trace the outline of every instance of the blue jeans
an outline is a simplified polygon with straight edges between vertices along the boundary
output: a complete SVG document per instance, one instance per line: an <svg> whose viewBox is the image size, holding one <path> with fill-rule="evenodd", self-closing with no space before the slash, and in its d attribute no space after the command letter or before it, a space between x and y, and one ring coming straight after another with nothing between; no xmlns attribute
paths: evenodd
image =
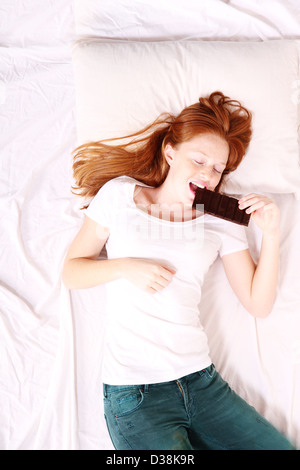
<svg viewBox="0 0 300 470"><path fill-rule="evenodd" d="M117 386L104 384L104 411L109 433L115 449L120 450L220 450L293 450L291 443L267 421L234 392L233 392L212 365L207 368L174 381L145 385L127 385Z"/></svg>

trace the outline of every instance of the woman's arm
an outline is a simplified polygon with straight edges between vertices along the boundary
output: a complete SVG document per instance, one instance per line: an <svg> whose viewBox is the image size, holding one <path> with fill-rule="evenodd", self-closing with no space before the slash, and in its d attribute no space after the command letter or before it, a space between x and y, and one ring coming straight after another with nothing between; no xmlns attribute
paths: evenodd
<svg viewBox="0 0 300 470"><path fill-rule="evenodd" d="M100 263L97 259L109 236L109 230L101 226L88 217L85 217L83 224L81 228L70 246L64 262L62 277L63 282L69 289L76 289L93 287L104 282L118 278L118 272L117 263L106 260L101 260L101 269L99 269Z"/></svg>
<svg viewBox="0 0 300 470"><path fill-rule="evenodd" d="M62 279L65 285L70 289L78 289L94 287L101 284L123 278L149 293L154 293L166 287L170 282L174 274L173 270L167 266L163 266L153 260L132 258L121 258L102 260L97 259L109 236L109 230L101 226L88 217L85 217L82 227L73 241L69 249L65 259L62 275Z"/></svg>
<svg viewBox="0 0 300 470"><path fill-rule="evenodd" d="M280 216L279 210L275 203L267 197L251 194L240 200L240 208L247 208L247 212L252 214L252 218L262 231L262 241L260 254L258 262L256 267L253 261L248 250L243 251L223 256L222 260L226 274L231 285L237 296L246 309L255 317L264 318L270 314L275 300L278 275L280 236L280 228L279 224Z"/></svg>

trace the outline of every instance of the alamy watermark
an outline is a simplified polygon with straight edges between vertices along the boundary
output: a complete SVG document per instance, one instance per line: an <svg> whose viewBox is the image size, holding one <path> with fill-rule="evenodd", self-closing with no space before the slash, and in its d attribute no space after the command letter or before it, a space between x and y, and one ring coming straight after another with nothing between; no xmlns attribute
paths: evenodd
<svg viewBox="0 0 300 470"><path fill-rule="evenodd" d="M152 204L148 206L139 205L122 210L118 208L112 212L117 215L113 216L115 229L120 231L126 239L132 241L145 240L150 242L161 241L169 241L173 240L186 242L193 241L201 242L204 236L204 224L200 217L203 213L203 205L197 205L194 210L189 206L185 206L173 204L172 206ZM104 239L110 231L100 225L97 228L97 236Z"/></svg>

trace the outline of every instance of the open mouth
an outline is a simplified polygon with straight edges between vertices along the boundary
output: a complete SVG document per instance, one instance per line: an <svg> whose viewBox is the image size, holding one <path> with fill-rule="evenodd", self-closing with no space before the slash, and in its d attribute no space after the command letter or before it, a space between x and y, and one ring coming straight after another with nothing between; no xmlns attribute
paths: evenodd
<svg viewBox="0 0 300 470"><path fill-rule="evenodd" d="M196 192L196 191L198 187L205 190L206 186L199 183L194 182L190 182L189 185L191 191L195 196Z"/></svg>

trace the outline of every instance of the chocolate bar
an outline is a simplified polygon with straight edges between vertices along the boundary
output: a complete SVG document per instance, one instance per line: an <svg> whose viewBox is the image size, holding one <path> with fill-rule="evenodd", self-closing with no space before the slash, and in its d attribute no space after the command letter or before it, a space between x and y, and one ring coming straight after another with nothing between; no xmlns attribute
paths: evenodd
<svg viewBox="0 0 300 470"><path fill-rule="evenodd" d="M204 205L204 212L238 224L248 226L250 218L250 214L247 214L243 208L243 210L239 209L238 204L238 199L229 196L214 192L204 188L197 187L193 204L193 209L199 204Z"/></svg>

